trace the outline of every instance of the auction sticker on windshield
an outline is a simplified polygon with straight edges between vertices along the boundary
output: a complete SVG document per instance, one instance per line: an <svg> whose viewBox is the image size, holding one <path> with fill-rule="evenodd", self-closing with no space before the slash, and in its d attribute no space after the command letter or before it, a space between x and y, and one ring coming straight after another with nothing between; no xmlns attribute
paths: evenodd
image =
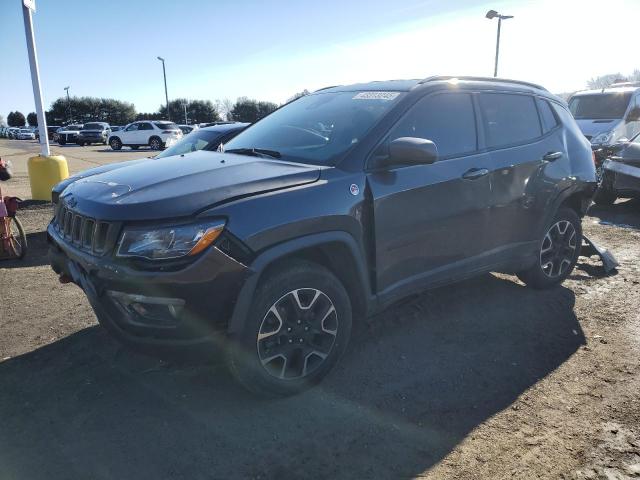
<svg viewBox="0 0 640 480"><path fill-rule="evenodd" d="M368 91L366 92L360 92L353 97L353 99L368 100L381 100L385 101L394 100L399 94L399 92L374 91Z"/></svg>

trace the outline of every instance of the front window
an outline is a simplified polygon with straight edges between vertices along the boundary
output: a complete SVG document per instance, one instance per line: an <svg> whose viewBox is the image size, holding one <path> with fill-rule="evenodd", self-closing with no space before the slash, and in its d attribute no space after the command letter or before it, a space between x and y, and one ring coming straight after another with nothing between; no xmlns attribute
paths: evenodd
<svg viewBox="0 0 640 480"><path fill-rule="evenodd" d="M244 149L270 150L278 153L283 159L305 163L318 164L333 164L352 147L361 141L366 134L398 100L402 94L398 92L387 92L352 91L320 93L304 96L274 112L247 129L225 145L225 151Z"/></svg>
<svg viewBox="0 0 640 480"><path fill-rule="evenodd" d="M593 94L576 96L572 98L569 104L569 108L575 119L579 120L584 119L591 119L595 120L602 119L619 119L623 118L629 104L631 93L608 93L604 94Z"/></svg>
<svg viewBox="0 0 640 480"><path fill-rule="evenodd" d="M88 123L84 125L83 130L102 130L105 128L103 124L97 123Z"/></svg>
<svg viewBox="0 0 640 480"><path fill-rule="evenodd" d="M211 131L195 130L177 143L160 153L156 158L161 158L175 155L179 155L201 150L215 150L218 146L223 135L219 132Z"/></svg>

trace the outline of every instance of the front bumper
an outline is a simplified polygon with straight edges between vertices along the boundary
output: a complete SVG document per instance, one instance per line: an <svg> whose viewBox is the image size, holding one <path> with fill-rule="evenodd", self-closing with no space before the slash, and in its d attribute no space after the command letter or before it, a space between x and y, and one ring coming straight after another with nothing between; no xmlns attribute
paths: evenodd
<svg viewBox="0 0 640 480"><path fill-rule="evenodd" d="M77 138L77 142L92 143L106 143L107 139L107 138L100 135L91 135L87 136L83 135L79 135Z"/></svg>
<svg viewBox="0 0 640 480"><path fill-rule="evenodd" d="M121 342L137 350L152 354L190 356L210 355L221 349L221 344L224 340L228 321L231 317L240 289L251 272L248 268L214 247L207 250L192 263L178 270L165 271L140 269L116 260L111 255L97 256L82 251L66 242L50 223L48 230L50 260L53 270L64 278L70 279L84 291L100 323Z"/></svg>

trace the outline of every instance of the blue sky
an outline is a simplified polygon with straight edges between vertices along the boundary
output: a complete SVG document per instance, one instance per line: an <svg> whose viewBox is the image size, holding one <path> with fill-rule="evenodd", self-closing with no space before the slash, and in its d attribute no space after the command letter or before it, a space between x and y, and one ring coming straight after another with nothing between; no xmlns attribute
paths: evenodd
<svg viewBox="0 0 640 480"><path fill-rule="evenodd" d="M64 86L71 86L70 94L110 97L133 102L138 111L155 111L164 100L161 65L156 56L166 58L169 96L202 99L234 98L243 95L279 103L305 88L312 90L328 85L380 79L424 77L433 74L461 74L488 75L492 74L496 23L483 18L488 7L516 17L504 23L500 76L533 80L557 92L582 88L589 77L614 71L627 73L640 66L635 50L640 6L639 0L610 0L605 4L598 0L487 0L325 1L123 0L36 0L38 10L34 17L45 106L64 94ZM34 110L20 0L0 0L0 32L3 46L0 62L0 114L4 115L17 108L25 113ZM602 33L614 26L605 42Z"/></svg>

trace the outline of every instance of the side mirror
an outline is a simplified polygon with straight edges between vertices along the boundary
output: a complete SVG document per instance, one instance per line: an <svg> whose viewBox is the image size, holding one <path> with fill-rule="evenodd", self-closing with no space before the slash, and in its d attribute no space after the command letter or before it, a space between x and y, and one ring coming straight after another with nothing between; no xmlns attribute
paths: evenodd
<svg viewBox="0 0 640 480"><path fill-rule="evenodd" d="M403 137L393 140L389 145L389 155L380 162L378 166L413 165L432 164L438 159L438 152L435 143L427 139L412 137Z"/></svg>
<svg viewBox="0 0 640 480"><path fill-rule="evenodd" d="M627 123L631 122L640 121L640 107L636 107L631 110L627 116L626 121Z"/></svg>

